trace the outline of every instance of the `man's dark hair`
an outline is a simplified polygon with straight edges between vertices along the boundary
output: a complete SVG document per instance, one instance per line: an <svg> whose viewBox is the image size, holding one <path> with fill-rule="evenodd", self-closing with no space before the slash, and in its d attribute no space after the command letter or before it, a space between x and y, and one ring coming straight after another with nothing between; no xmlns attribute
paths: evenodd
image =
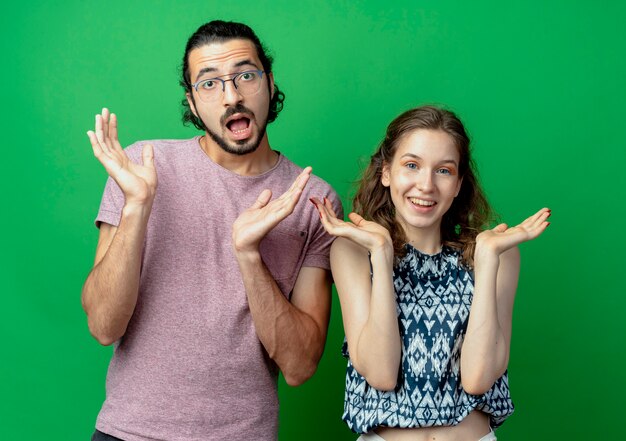
<svg viewBox="0 0 626 441"><path fill-rule="evenodd" d="M181 68L181 76L180 85L184 88L186 93L192 93L192 86L190 76L188 60L189 54L193 49L216 42L223 42L234 39L247 39L253 43L266 75L272 72L273 57L268 52L252 29L245 24L215 20L200 26L187 42ZM271 100L267 123L271 123L275 120L282 109L285 96L274 82L274 94ZM200 130L206 130L203 122L193 114L186 98L181 101L183 108L183 124L187 125L190 123Z"/></svg>

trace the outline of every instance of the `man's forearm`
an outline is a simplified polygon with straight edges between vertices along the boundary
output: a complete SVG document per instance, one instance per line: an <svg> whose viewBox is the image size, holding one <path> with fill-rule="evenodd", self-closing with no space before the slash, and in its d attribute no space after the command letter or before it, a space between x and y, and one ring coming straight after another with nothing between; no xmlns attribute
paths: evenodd
<svg viewBox="0 0 626 441"><path fill-rule="evenodd" d="M250 309L257 334L261 342L270 356L279 367L287 383L293 386L301 384L313 375L323 351L326 337L326 329L322 329L311 316L300 310L290 303L277 285L258 252L237 252L237 258L242 275Z"/></svg>
<svg viewBox="0 0 626 441"><path fill-rule="evenodd" d="M82 293L83 306L88 316L89 329L93 336L103 345L108 345L113 343L123 336L133 312L137 301L142 252L146 229L150 211L150 206L124 206L119 226L115 230L113 237L105 243L98 243L97 261L85 282Z"/></svg>

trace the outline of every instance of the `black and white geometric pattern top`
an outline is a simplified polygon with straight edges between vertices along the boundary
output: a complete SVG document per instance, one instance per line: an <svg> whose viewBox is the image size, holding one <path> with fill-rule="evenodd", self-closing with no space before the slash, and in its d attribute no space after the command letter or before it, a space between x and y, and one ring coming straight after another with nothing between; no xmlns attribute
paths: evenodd
<svg viewBox="0 0 626 441"><path fill-rule="evenodd" d="M378 426L408 428L457 425L475 408L489 415L492 427L498 427L514 410L510 395L507 373L498 379L490 390L481 395L470 395L462 389L460 377L460 356L474 290L474 278L472 273L460 264L460 251L445 246L439 254L425 255L407 243L407 254L394 268L393 274L400 331L402 338L402 366L396 387L393 391L380 391L370 386L348 361L343 419L354 432L365 433ZM344 343L343 354L348 357L348 344Z"/></svg>

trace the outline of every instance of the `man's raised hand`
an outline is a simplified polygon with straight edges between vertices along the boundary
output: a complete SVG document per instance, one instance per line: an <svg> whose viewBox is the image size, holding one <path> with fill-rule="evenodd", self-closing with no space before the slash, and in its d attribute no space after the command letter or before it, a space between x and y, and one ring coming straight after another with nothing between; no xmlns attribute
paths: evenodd
<svg viewBox="0 0 626 441"><path fill-rule="evenodd" d="M311 167L306 167L300 174L293 183L290 188L277 199L271 200L272 194L270 190L264 190L259 196L253 205L242 213L234 222L232 231L233 243L236 251L257 251L261 241L275 226L292 213L301 196L302 192L310 177L311 171Z"/></svg>
<svg viewBox="0 0 626 441"><path fill-rule="evenodd" d="M136 204L140 205L151 204L156 193L157 181L157 176L154 164L154 154L152 144L147 144L143 147L142 154L143 165L137 164L131 161L122 148L118 140L117 118L115 114L110 114L108 109L104 108L102 114L96 115L95 130L87 132L94 154L104 167L108 173L115 181L123 191L127 204Z"/></svg>

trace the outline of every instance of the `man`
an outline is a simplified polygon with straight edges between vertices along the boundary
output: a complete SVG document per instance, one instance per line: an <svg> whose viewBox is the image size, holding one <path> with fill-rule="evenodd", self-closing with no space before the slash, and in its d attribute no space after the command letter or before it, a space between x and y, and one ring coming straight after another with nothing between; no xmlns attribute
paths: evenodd
<svg viewBox="0 0 626 441"><path fill-rule="evenodd" d="M329 316L331 285L328 254L332 238L325 233L314 206L305 200L313 196L326 196L341 210L336 194L325 182L311 175L311 168L300 169L277 151L271 150L265 128L279 113L284 97L274 83L271 62L254 31L241 23L214 21L201 26L188 41L183 61L182 82L186 95L186 119L206 133L189 140L139 142L122 151L117 138L117 118L106 109L96 116L96 132L88 132L93 151L110 175L96 221L100 228L95 264L84 285L82 299L91 332L102 345L116 344L108 373L106 399L97 420L93 440L275 440L277 432L277 402L276 381L279 368L289 385L299 385L313 375L324 348Z"/></svg>

